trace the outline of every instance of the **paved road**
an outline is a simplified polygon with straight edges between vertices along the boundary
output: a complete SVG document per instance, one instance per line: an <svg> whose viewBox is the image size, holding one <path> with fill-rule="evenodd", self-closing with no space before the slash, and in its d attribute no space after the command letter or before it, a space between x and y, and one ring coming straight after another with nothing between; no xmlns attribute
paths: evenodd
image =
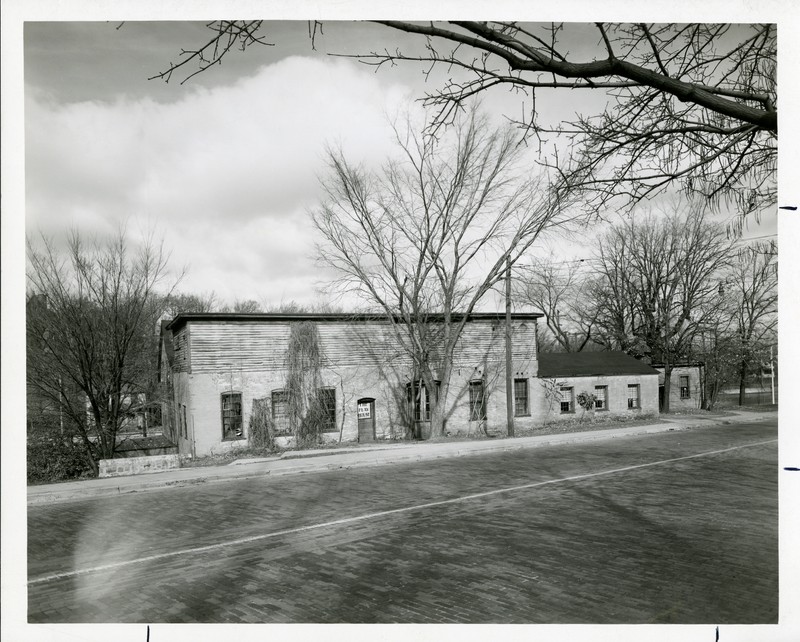
<svg viewBox="0 0 800 642"><path fill-rule="evenodd" d="M274 478L269 477L29 508L29 622L247 622L774 623L778 618L777 475L777 425L773 422L718 427L483 456Z"/></svg>

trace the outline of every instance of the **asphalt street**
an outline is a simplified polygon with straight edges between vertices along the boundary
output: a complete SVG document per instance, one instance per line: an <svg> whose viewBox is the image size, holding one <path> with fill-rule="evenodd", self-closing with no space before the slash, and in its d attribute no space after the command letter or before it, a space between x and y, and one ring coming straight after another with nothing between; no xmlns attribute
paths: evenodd
<svg viewBox="0 0 800 642"><path fill-rule="evenodd" d="M476 456L278 477L265 477L28 507L28 590L30 622L324 622L661 623L775 623L778 617L778 499L777 424L770 422L728 425Z"/></svg>

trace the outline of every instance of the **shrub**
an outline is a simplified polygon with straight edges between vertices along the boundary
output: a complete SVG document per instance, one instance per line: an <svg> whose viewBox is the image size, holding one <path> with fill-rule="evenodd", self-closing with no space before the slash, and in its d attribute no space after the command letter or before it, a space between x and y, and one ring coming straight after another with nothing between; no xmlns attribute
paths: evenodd
<svg viewBox="0 0 800 642"><path fill-rule="evenodd" d="M45 483L61 481L86 477L91 475L91 469L83 452L71 444L59 439L51 439L41 438L27 441L27 483Z"/></svg>

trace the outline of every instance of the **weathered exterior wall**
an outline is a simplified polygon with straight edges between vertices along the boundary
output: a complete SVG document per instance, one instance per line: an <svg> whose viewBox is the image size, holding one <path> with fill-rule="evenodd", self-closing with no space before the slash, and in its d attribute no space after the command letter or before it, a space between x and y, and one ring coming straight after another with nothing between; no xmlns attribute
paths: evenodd
<svg viewBox="0 0 800 642"><path fill-rule="evenodd" d="M175 454L139 457L131 457L101 460L99 462L99 478L161 472L163 471L180 467L179 455Z"/></svg>
<svg viewBox="0 0 800 642"><path fill-rule="evenodd" d="M174 385L176 414L184 404L187 410L188 438L182 438L178 416L175 422L180 452L200 456L247 445L253 402L285 387L286 375L285 361L290 331L289 322L190 322L176 332ZM324 435L329 440L355 441L358 437L357 402L361 397L375 398L376 439L404 438L411 423L406 400L407 384L411 378L410 363L388 324L376 321L362 323L316 322L325 363L321 373L322 385L336 389L336 432ZM469 380L483 379L488 394L487 423L491 430L505 430L506 420L504 373L505 369L504 325L496 321L482 320L468 323L454 353L450 390L445 402L447 432L478 432L481 428L479 422L469 422ZM512 358L516 377L535 378L537 370L534 320L514 323ZM243 435L241 439L223 440L221 395L227 391L242 394ZM518 417L518 426L533 423L535 416ZM529 389L530 405L538 387L531 383Z"/></svg>
<svg viewBox="0 0 800 642"><path fill-rule="evenodd" d="M700 366L695 365L691 366L673 366L670 379L670 411L681 410L697 409L701 407L702 395ZM687 376L689 379L689 396L685 398L681 398L681 385L680 387L681 376ZM664 385L665 376L663 367L659 366L654 366L659 372L659 385Z"/></svg>
<svg viewBox="0 0 800 642"><path fill-rule="evenodd" d="M539 404L535 411L540 423L544 421L563 421L581 417L583 410L577 402L578 395L583 392L594 394L596 386L607 386L606 398L608 410L594 410L597 414L622 415L649 415L658 413L658 378L656 374L648 375L631 375L574 377L563 377L539 380L539 393L536 398ZM562 413L560 409L560 397L557 389L562 386L573 388L573 412ZM627 404L628 396L628 385L639 384L640 408L629 409ZM549 394L548 390L556 390Z"/></svg>

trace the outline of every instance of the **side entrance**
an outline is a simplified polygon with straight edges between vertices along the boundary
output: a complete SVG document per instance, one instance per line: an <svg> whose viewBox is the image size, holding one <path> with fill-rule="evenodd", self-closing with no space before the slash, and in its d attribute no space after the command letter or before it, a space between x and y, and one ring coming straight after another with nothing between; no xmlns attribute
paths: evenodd
<svg viewBox="0 0 800 642"><path fill-rule="evenodd" d="M358 427L358 441L361 443L375 441L375 398L363 398L358 400L357 405Z"/></svg>

